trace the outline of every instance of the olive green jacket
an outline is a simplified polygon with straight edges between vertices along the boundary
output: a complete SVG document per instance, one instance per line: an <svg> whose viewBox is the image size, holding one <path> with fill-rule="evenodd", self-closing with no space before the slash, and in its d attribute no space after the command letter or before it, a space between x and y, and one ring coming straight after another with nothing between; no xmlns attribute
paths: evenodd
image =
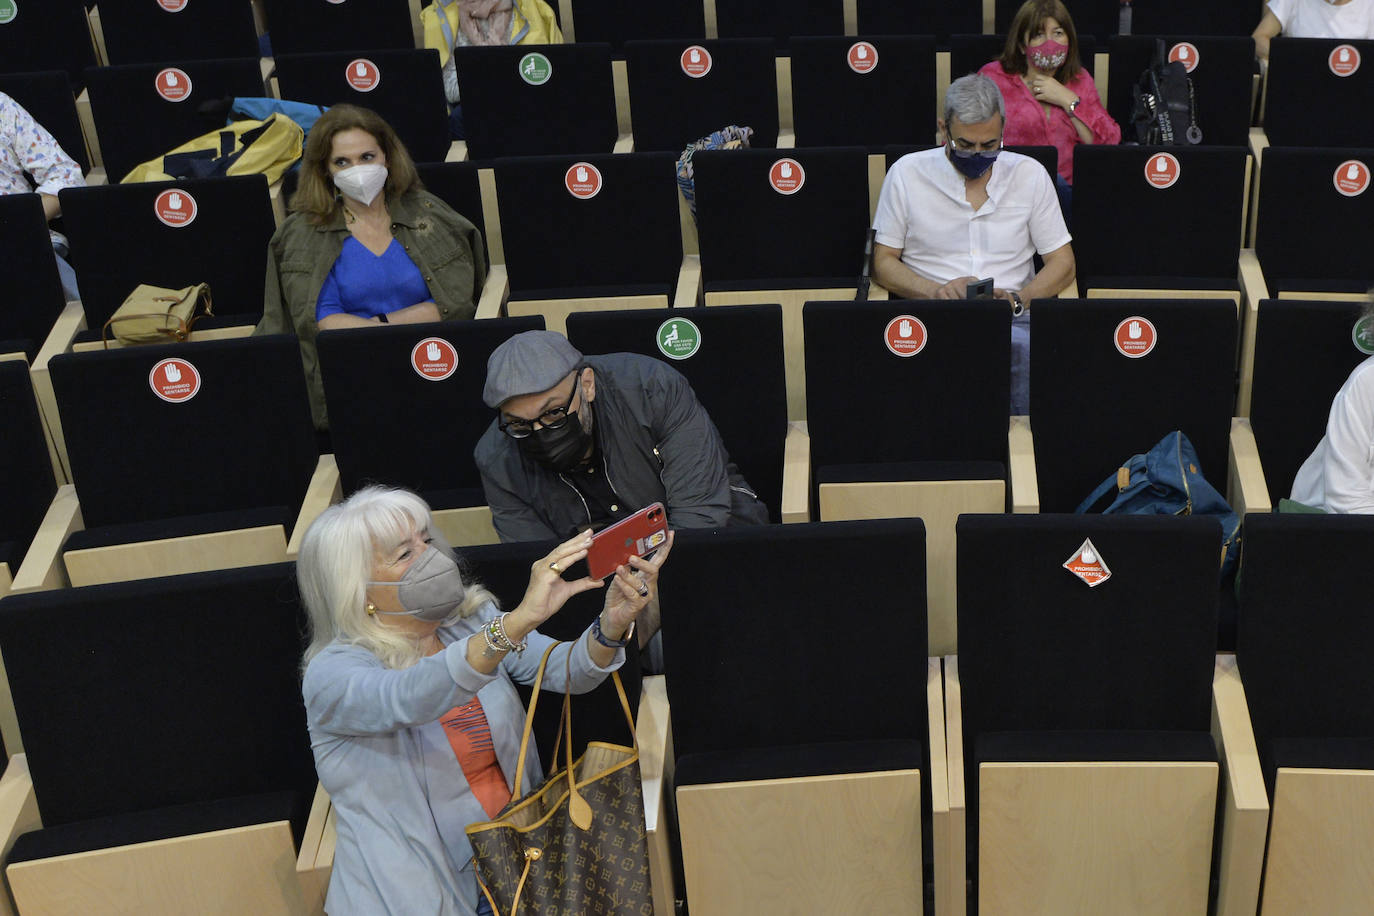
<svg viewBox="0 0 1374 916"><path fill-rule="evenodd" d="M330 221L320 226L309 221L303 213L292 213L277 230L269 243L263 317L254 334L292 333L298 338L316 429L326 429L328 425L315 341L317 333L316 300L349 235L341 211ZM393 233L422 275L443 320L469 319L474 316L486 274L484 242L479 229L437 197L425 191L415 191L388 201Z"/></svg>

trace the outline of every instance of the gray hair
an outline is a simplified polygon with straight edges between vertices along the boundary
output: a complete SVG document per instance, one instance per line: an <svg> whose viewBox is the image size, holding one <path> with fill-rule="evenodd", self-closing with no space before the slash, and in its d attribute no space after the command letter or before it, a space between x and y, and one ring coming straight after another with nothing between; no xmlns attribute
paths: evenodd
<svg viewBox="0 0 1374 916"><path fill-rule="evenodd" d="M297 564L298 587L309 617L310 641L302 662L305 666L325 647L338 640L370 650L388 667L398 669L411 666L421 659L417 642L367 613L366 587L372 577L376 546L399 542L415 532L429 531L433 522L430 508L421 497L407 490L368 485L345 500L324 510L313 522L303 538ZM488 591L469 581L465 600L444 625L467 616L494 598ZM436 536L435 547L444 543Z"/></svg>
<svg viewBox="0 0 1374 916"><path fill-rule="evenodd" d="M956 118L963 124L975 124L989 120L995 115L1000 115L1005 123L1005 104L1000 90L990 78L979 74L969 74L952 81L944 98L944 119L947 128L952 118Z"/></svg>

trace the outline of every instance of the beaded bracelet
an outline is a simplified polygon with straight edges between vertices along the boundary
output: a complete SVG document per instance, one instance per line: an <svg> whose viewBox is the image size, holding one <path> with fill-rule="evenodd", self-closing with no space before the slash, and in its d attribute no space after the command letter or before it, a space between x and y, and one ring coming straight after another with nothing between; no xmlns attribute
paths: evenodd
<svg viewBox="0 0 1374 916"><path fill-rule="evenodd" d="M527 647L527 639L517 644L512 641L505 632L504 621L508 614L502 614L489 623L487 628L489 640L500 650L522 653Z"/></svg>

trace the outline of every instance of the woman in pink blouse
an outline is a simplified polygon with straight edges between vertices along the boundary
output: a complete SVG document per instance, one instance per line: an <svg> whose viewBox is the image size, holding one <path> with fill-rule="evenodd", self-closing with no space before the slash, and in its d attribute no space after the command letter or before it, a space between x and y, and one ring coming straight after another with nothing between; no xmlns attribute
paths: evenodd
<svg viewBox="0 0 1374 916"><path fill-rule="evenodd" d="M1003 142L1009 145L1053 145L1058 149L1058 175L1070 186L1073 181L1073 148L1078 143L1119 144L1121 128L1104 109L1091 76L1080 63L1078 40L1071 17L1061 0L1026 0L1012 21L1003 55L978 71L998 84L1006 105L1006 121Z"/></svg>

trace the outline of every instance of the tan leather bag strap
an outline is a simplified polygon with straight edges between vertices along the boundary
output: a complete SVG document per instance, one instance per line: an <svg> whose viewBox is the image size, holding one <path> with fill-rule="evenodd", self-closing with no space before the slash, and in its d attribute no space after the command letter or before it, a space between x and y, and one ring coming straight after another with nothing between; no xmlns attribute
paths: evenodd
<svg viewBox="0 0 1374 916"><path fill-rule="evenodd" d="M545 652L541 660L533 685L533 690L528 709L519 751L517 769L513 787L513 798L517 799L521 797L522 783L527 751L532 732L533 721L538 698L542 688L542 684L549 659L552 653L562 643L554 642Z"/></svg>

